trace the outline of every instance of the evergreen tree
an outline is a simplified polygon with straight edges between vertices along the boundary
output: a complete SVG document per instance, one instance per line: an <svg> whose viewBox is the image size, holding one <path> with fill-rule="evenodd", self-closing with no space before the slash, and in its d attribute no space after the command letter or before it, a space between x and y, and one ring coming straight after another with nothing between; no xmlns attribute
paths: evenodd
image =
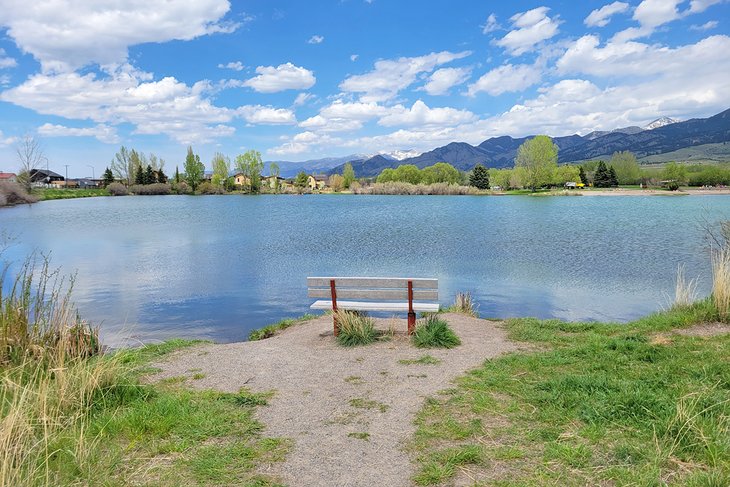
<svg viewBox="0 0 730 487"><path fill-rule="evenodd" d="M581 183L587 186L588 184L588 180L585 172L582 166L580 166L579 169L579 176Z"/></svg>
<svg viewBox="0 0 730 487"><path fill-rule="evenodd" d="M611 165L608 172L609 176L610 184L611 187L617 187L619 183L618 182L618 178L615 170L613 166Z"/></svg>
<svg viewBox="0 0 730 487"><path fill-rule="evenodd" d="M114 182L114 176L111 169L107 167L103 174L102 184L105 187Z"/></svg>
<svg viewBox="0 0 730 487"><path fill-rule="evenodd" d="M180 177L179 168L177 165L176 168L174 179L176 184L179 184L180 181Z"/></svg>
<svg viewBox="0 0 730 487"><path fill-rule="evenodd" d="M474 168L470 176L469 180L469 184L478 188L479 189L489 189L490 186L488 169L481 164L477 164Z"/></svg>
<svg viewBox="0 0 730 487"><path fill-rule="evenodd" d="M141 166L136 166L135 171L135 176L134 180L135 184L140 185L146 184L144 182L144 172Z"/></svg>
<svg viewBox="0 0 730 487"><path fill-rule="evenodd" d="M302 189L306 187L308 182L308 176L305 172L301 171L303 172L298 173L296 177L294 182L295 186Z"/></svg>
<svg viewBox="0 0 730 487"><path fill-rule="evenodd" d="M604 161L600 161L596 169L594 176L594 187L601 188L610 187L612 182L611 177Z"/></svg>
<svg viewBox="0 0 730 487"><path fill-rule="evenodd" d="M144 181L143 185L144 184L148 185L149 184L154 184L156 181L155 175L151 165L148 164L145 171L143 179Z"/></svg>
<svg viewBox="0 0 730 487"><path fill-rule="evenodd" d="M158 169L155 173L155 177L157 182L162 183L167 183L168 179L163 170L162 169Z"/></svg>

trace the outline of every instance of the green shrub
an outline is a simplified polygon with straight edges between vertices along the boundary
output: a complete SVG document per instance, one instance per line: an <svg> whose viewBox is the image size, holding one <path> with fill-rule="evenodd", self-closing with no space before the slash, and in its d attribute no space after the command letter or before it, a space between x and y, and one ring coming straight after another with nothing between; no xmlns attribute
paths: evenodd
<svg viewBox="0 0 730 487"><path fill-rule="evenodd" d="M202 183L198 188L198 193L206 195L213 195L224 194L225 190L222 186L218 185L214 185L210 182L207 181Z"/></svg>
<svg viewBox="0 0 730 487"><path fill-rule="evenodd" d="M351 311L337 310L336 317L339 328L339 333L336 339L340 345L351 347L352 346L366 345L377 340L378 333L374 326L374 319Z"/></svg>
<svg viewBox="0 0 730 487"><path fill-rule="evenodd" d="M679 185L678 182L674 181L672 181L668 183L667 188L671 191L676 191L679 189Z"/></svg>
<svg viewBox="0 0 730 487"><path fill-rule="evenodd" d="M449 326L447 322L437 316L428 316L422 323L417 326L413 336L413 344L420 348L452 348L461 344L461 341Z"/></svg>

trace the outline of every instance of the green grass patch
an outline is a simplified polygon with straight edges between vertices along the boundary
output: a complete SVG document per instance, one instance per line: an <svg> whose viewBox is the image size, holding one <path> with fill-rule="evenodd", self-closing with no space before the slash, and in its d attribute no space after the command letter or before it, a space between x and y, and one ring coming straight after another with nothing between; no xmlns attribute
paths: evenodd
<svg viewBox="0 0 730 487"><path fill-rule="evenodd" d="M420 348L452 348L461 344L461 342L457 335L451 329L446 321L436 315L426 317L424 321L417 325L412 338L414 345Z"/></svg>
<svg viewBox="0 0 730 487"><path fill-rule="evenodd" d="M105 189L58 189L42 188L44 189L33 190L33 194L37 194L41 200L70 199L79 198L105 196L110 196L109 192Z"/></svg>
<svg viewBox="0 0 730 487"><path fill-rule="evenodd" d="M278 332L295 325L304 323L311 320L319 317L318 315L306 314L297 318L288 318L280 321L274 324L268 325L262 328L251 331L248 338L249 341L257 341L272 337Z"/></svg>
<svg viewBox="0 0 730 487"><path fill-rule="evenodd" d="M442 361L430 355L426 354L416 359L402 359L398 361L399 364L408 365L439 365Z"/></svg>
<svg viewBox="0 0 730 487"><path fill-rule="evenodd" d="M348 437L349 437L366 441L369 441L370 437L370 434L366 432L350 432L352 433L348 433Z"/></svg>
<svg viewBox="0 0 730 487"><path fill-rule="evenodd" d="M389 409L388 405L377 401L363 398L354 398L349 401L349 404L353 407L359 409L365 409L369 410L376 409L381 412L385 412Z"/></svg>
<svg viewBox="0 0 730 487"><path fill-rule="evenodd" d="M498 477L486 467L469 468L473 475L504 485L556 485L570 479L569 485L663 485L727 485L730 470L730 335L703 338L672 334L658 341L657 333L698 324L715 315L705 301L668 312L655 314L628 324L568 323L552 320L518 319L505 322L512 339L537 344L539 351L513 354L488 361L458 381L458 387L436 398L429 399L417 418L418 429L413 441L413 452L420 467L415 482L429 486L449 481L456 474L452 464L441 457L445 449L484 446L481 458L489 465L500 464Z"/></svg>
<svg viewBox="0 0 730 487"><path fill-rule="evenodd" d="M375 329L375 323L373 319L367 316L348 311L337 311L336 317L339 328L339 332L337 337L337 341L341 346L349 347L366 345L375 342L380 335L379 331Z"/></svg>

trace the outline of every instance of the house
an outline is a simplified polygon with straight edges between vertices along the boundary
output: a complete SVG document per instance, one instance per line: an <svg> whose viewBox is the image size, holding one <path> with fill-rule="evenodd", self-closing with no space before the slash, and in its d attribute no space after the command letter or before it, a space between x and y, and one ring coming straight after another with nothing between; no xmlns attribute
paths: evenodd
<svg viewBox="0 0 730 487"><path fill-rule="evenodd" d="M263 176L261 179L261 187L263 188L276 189L278 186L279 190L285 186L285 179L279 176Z"/></svg>
<svg viewBox="0 0 730 487"><path fill-rule="evenodd" d="M327 185L327 175L309 175L308 177L307 186L312 190L319 190L324 189Z"/></svg>
<svg viewBox="0 0 730 487"><path fill-rule="evenodd" d="M52 171L45 169L33 169L29 172L31 183L35 186L39 186L48 185L55 182L64 182L64 177Z"/></svg>
<svg viewBox="0 0 730 487"><path fill-rule="evenodd" d="M16 174L12 173L8 173L0 172L0 182L5 182L3 181L12 182L17 182L17 178Z"/></svg>
<svg viewBox="0 0 730 487"><path fill-rule="evenodd" d="M89 178L82 178L76 180L78 187L84 189L88 189L101 188L103 184L103 180L99 179Z"/></svg>
<svg viewBox="0 0 730 487"><path fill-rule="evenodd" d="M249 186L250 184L250 178L246 175L242 173L238 172L240 173L235 173L233 176L234 180L234 184L238 186Z"/></svg>
<svg viewBox="0 0 730 487"><path fill-rule="evenodd" d="M74 188L78 188L79 184L78 180L70 179L66 181L65 180L57 181L52 181L49 183L52 188L57 189Z"/></svg>

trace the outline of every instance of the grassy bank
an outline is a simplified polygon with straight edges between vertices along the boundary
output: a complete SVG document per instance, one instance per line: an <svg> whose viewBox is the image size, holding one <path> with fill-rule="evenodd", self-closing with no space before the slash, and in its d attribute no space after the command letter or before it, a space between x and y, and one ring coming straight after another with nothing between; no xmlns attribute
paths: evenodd
<svg viewBox="0 0 730 487"><path fill-rule="evenodd" d="M40 189L34 190L34 194L37 194L40 199L43 200L69 199L91 197L106 196L110 196L109 192L105 189L62 189L42 188Z"/></svg>
<svg viewBox="0 0 730 487"><path fill-rule="evenodd" d="M419 469L414 479L418 485L443 485L458 479L476 485L707 485L730 485L730 336L689 336L670 332L696 324L715 321L719 315L709 299L699 303L656 314L626 325L517 319L506 322L511 339L529 344L534 351L517 353L489 361L458 381L457 386L428 401L416 420L418 428L411 448Z"/></svg>

